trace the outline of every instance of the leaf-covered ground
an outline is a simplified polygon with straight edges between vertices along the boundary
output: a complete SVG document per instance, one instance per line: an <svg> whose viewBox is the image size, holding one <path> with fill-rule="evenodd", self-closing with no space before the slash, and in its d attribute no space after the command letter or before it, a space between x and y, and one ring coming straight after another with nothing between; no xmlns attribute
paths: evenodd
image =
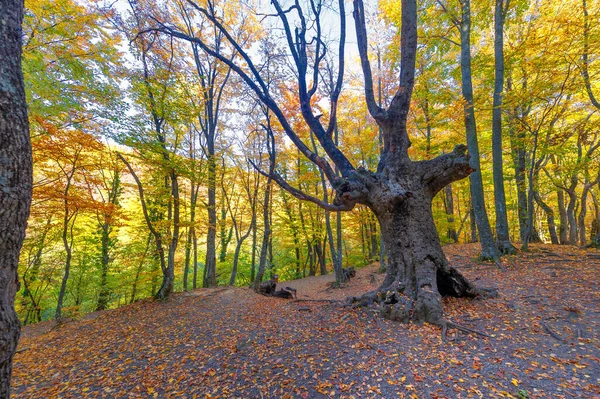
<svg viewBox="0 0 600 399"><path fill-rule="evenodd" d="M559 246L534 246L533 251L503 260L507 271L501 272L493 265L476 263L477 245L446 246L448 258L479 285L499 287L500 297L488 300L445 299L445 308L451 321L491 334L491 339L450 331L449 342L442 342L440 330L432 326L403 325L382 320L368 310L346 308L335 302L292 301L260 296L244 288L200 289L188 294L180 293L167 302L144 301L112 311L99 312L49 331L48 323L25 327L14 366L13 391L16 398L357 398L600 398L600 252ZM326 289L331 276L315 277L281 284L296 287L301 299L341 299L373 289L383 276L376 274L376 265L359 270L357 276L345 289Z"/></svg>

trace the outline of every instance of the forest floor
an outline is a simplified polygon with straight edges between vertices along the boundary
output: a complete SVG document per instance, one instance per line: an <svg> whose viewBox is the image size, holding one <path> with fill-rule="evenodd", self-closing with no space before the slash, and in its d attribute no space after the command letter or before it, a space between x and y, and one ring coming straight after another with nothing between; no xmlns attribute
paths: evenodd
<svg viewBox="0 0 600 399"><path fill-rule="evenodd" d="M117 309L94 313L51 330L48 323L24 327L14 365L13 388L14 398L353 398L600 398L600 251L556 246L533 246L532 251L504 259L505 273L498 270L495 265L476 262L477 245L456 245L444 247L449 260L479 285L498 287L500 296L489 300L444 299L448 319L489 334L490 338L450 331L448 343L442 341L440 329L433 326L404 325L383 320L367 309L353 309L336 302L294 301L260 296L245 288L199 289L189 293L178 293L166 302L143 301ZM341 299L374 289L383 276L377 273L377 264L361 269L345 289L327 289L332 276L312 277L280 284L297 288L299 299Z"/></svg>

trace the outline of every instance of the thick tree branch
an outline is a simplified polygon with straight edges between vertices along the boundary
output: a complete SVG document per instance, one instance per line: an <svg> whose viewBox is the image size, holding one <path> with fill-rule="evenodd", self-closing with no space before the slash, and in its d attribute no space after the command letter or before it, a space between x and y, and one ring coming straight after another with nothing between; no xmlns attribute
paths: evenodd
<svg viewBox="0 0 600 399"><path fill-rule="evenodd" d="M327 203L300 190L292 186L280 175L276 171L270 174L262 170L251 160L249 160L252 166L262 175L273 180L283 189L298 199L311 202L328 211L349 211L353 209L356 203L347 203L339 205Z"/></svg>
<svg viewBox="0 0 600 399"><path fill-rule="evenodd" d="M467 147L464 145L457 145L451 153L441 155L431 160L423 161L419 163L423 173L423 179L431 197L432 197L444 187L453 182L464 178L474 171L469 164L470 157L467 153Z"/></svg>

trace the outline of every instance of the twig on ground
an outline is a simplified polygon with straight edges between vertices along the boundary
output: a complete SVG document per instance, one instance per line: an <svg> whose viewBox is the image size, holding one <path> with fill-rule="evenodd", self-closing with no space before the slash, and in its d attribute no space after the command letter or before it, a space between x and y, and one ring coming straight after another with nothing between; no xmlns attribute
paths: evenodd
<svg viewBox="0 0 600 399"><path fill-rule="evenodd" d="M552 330L545 321L546 320L542 320L541 323L545 331L549 333L552 337L561 342L567 342L563 338Z"/></svg>

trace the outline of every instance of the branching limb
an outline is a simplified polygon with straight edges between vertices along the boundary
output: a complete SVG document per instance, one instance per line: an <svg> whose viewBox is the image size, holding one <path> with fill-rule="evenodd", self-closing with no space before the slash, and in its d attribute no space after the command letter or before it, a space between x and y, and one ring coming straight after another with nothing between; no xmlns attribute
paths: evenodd
<svg viewBox="0 0 600 399"><path fill-rule="evenodd" d="M463 145L459 145L450 153L441 155L432 160L422 161L420 165L423 171L423 179L427 186L430 194L432 197L444 187L453 182L464 178L474 171L469 163L470 156L467 153L467 147Z"/></svg>
<svg viewBox="0 0 600 399"><path fill-rule="evenodd" d="M285 179L275 172L270 174L262 170L251 160L249 160L253 167L261 174L266 177L271 178L282 188L298 199L311 202L328 211L348 211L353 209L355 204L350 202L338 205L325 202L302 191L290 185Z"/></svg>

